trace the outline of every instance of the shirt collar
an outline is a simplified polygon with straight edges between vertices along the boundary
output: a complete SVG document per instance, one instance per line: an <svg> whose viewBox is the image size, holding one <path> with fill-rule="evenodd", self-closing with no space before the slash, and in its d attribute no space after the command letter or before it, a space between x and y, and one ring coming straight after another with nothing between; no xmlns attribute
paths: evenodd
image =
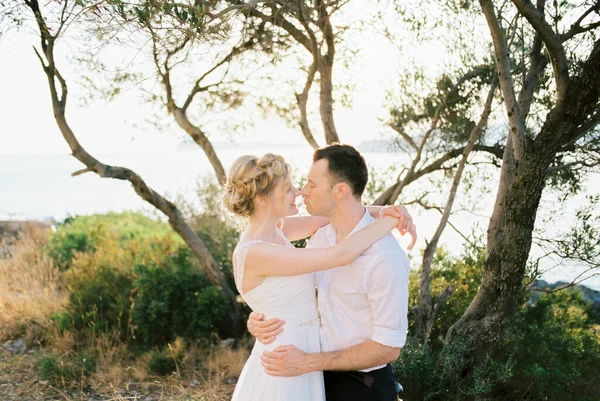
<svg viewBox="0 0 600 401"><path fill-rule="evenodd" d="M351 235L365 227L375 221L375 217L374 219L365 207L365 211L361 219L350 233L349 235ZM334 245L336 243L335 239L336 231L330 223L326 228L325 234L328 241L330 245Z"/></svg>

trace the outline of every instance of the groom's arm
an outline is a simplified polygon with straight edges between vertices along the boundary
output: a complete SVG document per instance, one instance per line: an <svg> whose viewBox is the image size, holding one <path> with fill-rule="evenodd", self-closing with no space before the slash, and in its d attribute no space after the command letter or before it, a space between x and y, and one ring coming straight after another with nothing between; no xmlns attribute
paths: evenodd
<svg viewBox="0 0 600 401"><path fill-rule="evenodd" d="M307 372L322 370L347 370L351 371L360 370L389 363L398 359L401 349L400 347L390 347L367 339L367 341L345 349L331 352L307 354L305 361Z"/></svg>
<svg viewBox="0 0 600 401"><path fill-rule="evenodd" d="M261 357L261 362L267 374L274 376L296 376L315 371L332 370L353 371L365 369L375 366L384 365L398 359L401 348L397 347L389 347L370 340L339 351L319 353L306 353L291 345L277 347L273 352L265 351Z"/></svg>

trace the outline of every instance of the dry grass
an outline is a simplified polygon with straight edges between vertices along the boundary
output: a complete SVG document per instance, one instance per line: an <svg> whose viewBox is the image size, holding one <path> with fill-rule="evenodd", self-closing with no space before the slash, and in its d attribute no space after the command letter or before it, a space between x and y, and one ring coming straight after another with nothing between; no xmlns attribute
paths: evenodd
<svg viewBox="0 0 600 401"><path fill-rule="evenodd" d="M100 355L97 365L97 371L91 376L89 382L96 393L113 397L116 401L126 394L137 394L152 395L157 400L190 400L219 401L230 400L235 384L248 357L249 353L247 349L237 349L213 347L209 348L201 348L194 345L186 345L181 339L170 345L173 357L181 353L183 357L177 365L177 371L167 377L160 377L150 374L147 367L150 359L150 353L137 358L132 357L124 346L115 344L106 348L107 353ZM103 347L100 339L97 350Z"/></svg>
<svg viewBox="0 0 600 401"><path fill-rule="evenodd" d="M48 231L37 226L26 225L22 231L9 256L5 259L0 259L0 340L6 340L20 335L29 345L43 341L51 326L50 318L53 314L62 310L68 297L61 289L61 277L59 272L42 250Z"/></svg>
<svg viewBox="0 0 600 401"><path fill-rule="evenodd" d="M135 359L126 356L118 357L113 352L113 359L105 358L103 363L99 362L97 372L91 376L87 383L72 382L64 386L55 385L41 379L37 373L42 358L48 355L47 351L40 351L32 355L9 356L0 353L0 383L7 383L0 386L0 401L46 401L53 400L80 401L84 400L123 401L130 400L143 401L149 398L155 401L230 401L236 381L249 352L244 349L233 350L229 348L208 350L202 350L191 347L186 352L182 366L182 376L175 373L167 377L159 377L148 374L145 364L145 358ZM203 363L196 367L188 364L197 362L204 357ZM111 360L118 363L107 363Z"/></svg>

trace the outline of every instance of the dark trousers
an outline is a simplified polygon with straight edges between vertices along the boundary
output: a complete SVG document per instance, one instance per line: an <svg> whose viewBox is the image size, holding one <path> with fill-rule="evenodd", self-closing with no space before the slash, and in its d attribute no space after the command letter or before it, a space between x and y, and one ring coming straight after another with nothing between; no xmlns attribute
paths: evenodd
<svg viewBox="0 0 600 401"><path fill-rule="evenodd" d="M388 364L383 368L369 372L349 371L324 371L324 380L326 397L326 401L396 401L397 397L394 374L391 365Z"/></svg>

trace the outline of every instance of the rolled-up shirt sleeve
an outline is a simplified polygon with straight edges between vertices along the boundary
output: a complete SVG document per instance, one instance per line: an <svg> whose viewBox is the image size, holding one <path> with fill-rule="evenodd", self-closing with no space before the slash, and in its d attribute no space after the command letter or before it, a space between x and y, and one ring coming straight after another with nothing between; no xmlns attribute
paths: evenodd
<svg viewBox="0 0 600 401"><path fill-rule="evenodd" d="M408 290L410 271L409 263L405 254L393 252L380 255L372 263L370 269L366 272L363 283L368 299L372 320L372 333L371 340L389 347L400 348L405 345L408 328Z"/></svg>

